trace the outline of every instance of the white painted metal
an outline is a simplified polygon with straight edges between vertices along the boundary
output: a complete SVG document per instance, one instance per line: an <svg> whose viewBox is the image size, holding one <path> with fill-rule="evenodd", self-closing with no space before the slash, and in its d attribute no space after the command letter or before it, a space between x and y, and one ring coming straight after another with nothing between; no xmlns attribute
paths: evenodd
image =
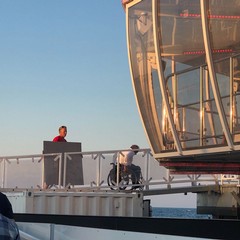
<svg viewBox="0 0 240 240"><path fill-rule="evenodd" d="M117 187L119 187L119 182L120 168L119 161L120 163L120 155L124 155L121 151L116 155L118 155L117 158Z"/></svg>
<svg viewBox="0 0 240 240"><path fill-rule="evenodd" d="M150 162L150 156L153 156L150 150L147 151L146 150L143 154L143 158L146 154L147 158L147 159L145 163L145 180L149 183L151 180L151 178L149 178L150 172L150 165L149 160ZM149 189L149 186L146 186L146 189Z"/></svg>
<svg viewBox="0 0 240 240"><path fill-rule="evenodd" d="M230 114L229 112L230 116L230 133L233 134L233 118L234 110L233 112L234 104L234 100L235 98L233 94L233 59L232 57L228 60L230 60L230 77L229 75L230 81L229 80L230 87L229 85L230 93Z"/></svg>
<svg viewBox="0 0 240 240"><path fill-rule="evenodd" d="M222 146L224 147L206 148L208 147L201 149L186 150L182 152L182 156L186 156L197 155L213 153L220 153L232 151L229 148L229 146ZM164 158L175 157L179 156L179 154L175 152L161 152L163 153L155 154L154 153L154 157L157 159L160 158ZM240 150L240 145L235 145L234 148L234 150Z"/></svg>
<svg viewBox="0 0 240 240"><path fill-rule="evenodd" d="M39 183L42 187L44 184L43 180L44 178L44 164L42 160L44 159L44 157L52 156L54 157L55 155L54 161L59 161L59 167L58 172L59 176L58 181L58 186L60 186L62 174L61 175L62 162L62 158L61 153L52 153L50 154L38 154L30 155L10 156L0 156L1 170L2 168L1 179L1 187L4 188L6 187L6 181L8 172L8 168L12 162L16 162L17 164L21 164L19 163L28 160L26 161L31 161L34 163L35 159L38 163L41 163L41 172L42 170L41 182Z"/></svg>
<svg viewBox="0 0 240 240"><path fill-rule="evenodd" d="M92 171L91 181L83 183L86 185L71 186L71 189L78 191L97 191L110 190L110 189L106 182L107 177L110 166L106 169L104 174L101 173L100 165L95 161L90 162L88 157L95 156L104 156L101 161L106 167L106 160L108 164L123 152L127 150L119 150L92 152L69 152L64 154L65 168L73 155L83 155L83 174L90 175ZM43 191L67 191L69 187L60 185L49 188L42 183L42 179L35 185L31 183L32 179L27 176L23 178L20 170L26 168L26 165L22 165L22 162L29 161L32 165L32 159L39 159L39 166L40 175L44 177L44 170L42 167L42 160L45 155L26 155L20 156L0 157L2 159L1 166L3 166L4 162L7 164L6 172L11 170L14 162L19 161L17 171L12 171L15 175L6 174L1 176L2 182L7 182L6 176L10 181L13 177L17 182L10 186L6 185L2 186L2 191L6 191L10 189L17 191L21 189L40 189ZM138 155L134 158L138 158L139 163L141 163L142 172L144 173L142 185L147 189L159 187L173 186L179 187L178 184L185 184L185 186L192 185L192 180L183 175L174 178L170 175L166 177L166 169L160 176L158 171L163 171L163 167L159 167L157 161L152 156L150 149L140 149ZM198 182L204 182L208 183L217 181L216 179L210 175L204 175L198 178ZM58 170L60 174L59 179L66 179L66 171ZM28 186L21 185L21 181L27 180L28 178ZM97 180L102 184L97 185L92 183L93 179ZM154 167L151 169L150 165L154 163ZM93 167L88 168L89 163ZM96 171L90 169L96 167ZM229 147L224 147L225 151ZM31 170L31 165L27 168ZM219 152L223 149L220 147ZM97 174L101 177L98 179ZM184 151L186 155L188 151ZM58 152L54 156L58 156ZM63 171L64 176L61 175ZM192 152L188 153L192 155ZM37 177L34 174L33 177ZM159 170L155 167L159 168ZM218 179L219 183L220 179Z"/></svg>
<svg viewBox="0 0 240 240"><path fill-rule="evenodd" d="M59 160L59 171L58 182L58 186L61 186L61 181L62 177L61 179L62 175L61 173L62 167L62 154L60 154L56 156L54 160L55 161Z"/></svg>
<svg viewBox="0 0 240 240"><path fill-rule="evenodd" d="M129 3L127 5L128 8L133 6L142 1L143 0L131 0L133 1L129 1Z"/></svg>
<svg viewBox="0 0 240 240"><path fill-rule="evenodd" d="M131 240L135 239L142 240L199 240L202 238L196 238L180 236L166 235L155 234L135 232L121 231L112 230L87 228L61 225L55 225L54 232L55 240L74 240L78 239L91 240ZM43 224L35 223L37 224L25 223L18 223L19 228L23 232L28 232L29 235L33 236L33 240L49 240L50 238L49 232L50 232L50 224Z"/></svg>
<svg viewBox="0 0 240 240"><path fill-rule="evenodd" d="M2 182L2 186L4 189L5 185L6 173L6 161L7 160L3 159L3 169Z"/></svg>
<svg viewBox="0 0 240 240"><path fill-rule="evenodd" d="M204 69L202 66L200 69L200 86L199 84L200 92L200 124L199 128L200 140L200 146L203 146L203 139L204 133L203 135L204 129L204 109L203 98L204 100L203 95L203 83Z"/></svg>
<svg viewBox="0 0 240 240"><path fill-rule="evenodd" d="M100 192L86 192L54 191L24 190L26 191L18 192L14 191L5 193L12 204L14 213L52 214L77 215L111 216L120 216L143 217L143 194L141 193Z"/></svg>

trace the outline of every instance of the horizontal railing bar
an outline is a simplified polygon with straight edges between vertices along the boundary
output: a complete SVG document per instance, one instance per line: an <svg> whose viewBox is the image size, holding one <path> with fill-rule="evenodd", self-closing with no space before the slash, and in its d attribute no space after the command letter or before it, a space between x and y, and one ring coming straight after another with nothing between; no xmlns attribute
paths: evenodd
<svg viewBox="0 0 240 240"><path fill-rule="evenodd" d="M9 159L7 160L16 159L22 159L29 158L40 157L55 156L63 154L61 153L50 153L46 154L39 154L27 155L23 155L5 156L0 156L0 159ZM129 149L126 149L122 150L117 150L101 151L97 151L75 152L65 152L65 154L72 155L80 155L78 154L86 155L103 154L112 154L120 152L129 151ZM143 153L147 151L148 152L152 151L151 150L147 148L145 149L139 149L138 151Z"/></svg>
<svg viewBox="0 0 240 240"><path fill-rule="evenodd" d="M194 70L199 69L202 67L202 68L207 66L207 64L204 64L199 66L193 67L192 67L179 71L176 72L168 75L166 78L166 82L168 82L169 78L173 77L175 75L182 75L182 74L190 72ZM214 61L214 63L218 63L224 61L229 60L229 58L235 58L239 56L240 56L240 53L230 56L229 56L225 58L224 58Z"/></svg>
<svg viewBox="0 0 240 240"><path fill-rule="evenodd" d="M196 107L188 107L191 106L196 105L200 105L200 101L195 102L186 104L178 104L177 107L179 109L183 108L195 110L199 111L200 110ZM203 100L203 103L214 102L215 100L214 98L210 98L210 99ZM223 95L225 96L221 96L221 99L230 98L230 95ZM239 96L240 96L240 93L238 93L234 95ZM171 109L173 109L172 107Z"/></svg>
<svg viewBox="0 0 240 240"><path fill-rule="evenodd" d="M6 156L0 156L0 159L9 159L7 160L16 159L21 159L30 158L50 156L55 156L63 154L61 153L50 153L46 154L42 154L26 155L22 155Z"/></svg>
<svg viewBox="0 0 240 240"><path fill-rule="evenodd" d="M101 151L94 151L78 152L65 152L66 155L80 155L78 154L87 155L102 154L113 154L122 152L126 151L130 151L132 149L126 149L122 150L117 150ZM150 152L151 150L148 148L144 149L138 149L138 152L142 152L142 153L146 152Z"/></svg>
<svg viewBox="0 0 240 240"><path fill-rule="evenodd" d="M93 187L89 185L84 185L81 187L75 187L68 189L62 188L52 189L48 189L28 188L0 188L0 191L3 192L20 192L27 191L32 192L30 191L41 192L58 192L67 191L65 192L77 191L81 192L83 190L87 190L87 189L91 190L96 189L103 189L108 188L109 190L109 186L107 185L95 186ZM202 178L194 179L189 179L189 178L178 180L173 180L169 181L161 180L162 181L156 180L152 180L147 184L143 183L139 184L130 184L127 186L140 186L138 185L147 186L163 185L174 184L190 183L197 182L220 182L220 179L216 179L213 177L214 178L200 179ZM124 192L125 190L120 190L122 191L120 192ZM127 191L129 191L130 190L126 190Z"/></svg>
<svg viewBox="0 0 240 240"><path fill-rule="evenodd" d="M195 186L181 187L166 189L153 189L144 191L143 194L145 196L160 195L169 194L186 193L192 192L190 193L205 192L212 191L219 192L219 185L211 185L203 186L205 185L201 185L199 186Z"/></svg>

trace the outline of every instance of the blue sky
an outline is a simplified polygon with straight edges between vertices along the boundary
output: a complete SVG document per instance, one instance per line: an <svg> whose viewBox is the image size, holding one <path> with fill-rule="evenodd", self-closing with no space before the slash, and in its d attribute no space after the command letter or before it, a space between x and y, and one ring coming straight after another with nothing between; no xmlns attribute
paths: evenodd
<svg viewBox="0 0 240 240"><path fill-rule="evenodd" d="M126 42L125 13L119 0L94 0L90 1L76 0L21 0L6 0L0 2L0 78L1 88L0 101L1 121L0 155L16 155L41 153L43 140L52 140L58 133L58 127L63 124L68 126L67 141L82 142L83 151L121 149L127 148L135 142L143 148L149 147L138 112L133 92L129 69ZM161 196L162 205L179 205L179 201L170 203L170 199L178 199L167 196ZM195 204L191 196L188 202L184 197L182 206L188 206Z"/></svg>
<svg viewBox="0 0 240 240"><path fill-rule="evenodd" d="M127 148L133 143L138 143L142 148L149 147L140 119L134 97L129 70L126 42L125 23L125 13L122 8L120 0L93 0L89 5L89 1L73 0L43 0L39 1L27 0L21 1L9 0L0 2L0 73L1 93L0 98L1 122L0 155L32 154L42 152L42 140L52 140L57 133L59 125L68 125L68 132L67 141L82 142L84 150L103 150Z"/></svg>

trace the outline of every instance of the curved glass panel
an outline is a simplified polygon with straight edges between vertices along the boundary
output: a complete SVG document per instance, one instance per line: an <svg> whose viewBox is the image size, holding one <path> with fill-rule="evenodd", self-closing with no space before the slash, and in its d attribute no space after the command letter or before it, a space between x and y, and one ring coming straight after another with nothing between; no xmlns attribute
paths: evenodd
<svg viewBox="0 0 240 240"><path fill-rule="evenodd" d="M200 126L204 125L203 117L201 113L200 95L203 91L199 91L200 83L200 66L205 63L205 56L200 11L200 5L198 0L182 0L176 1L158 0L158 13L159 18L158 23L160 27L161 37L161 56L163 61L164 75L167 83L169 103L171 107L175 125L182 148L185 149L202 146L204 141L202 140L205 136L203 132L205 130ZM163 129L167 132L171 131L168 129Z"/></svg>
<svg viewBox="0 0 240 240"><path fill-rule="evenodd" d="M159 117L161 117L161 101L155 101L161 99L158 84L158 77L156 73L156 61L154 45L153 34L152 5L151 2L147 0L139 3L128 9L129 48L130 54L131 68L135 93L143 123L147 133L150 142L154 152L159 153L163 148L163 142Z"/></svg>
<svg viewBox="0 0 240 240"><path fill-rule="evenodd" d="M232 63L230 68L232 72L230 79L232 79L232 97L230 97L231 102L230 100L229 109L230 107L229 113L231 121L231 125L230 125L233 135L233 141L239 144L240 142L240 72L238 69L240 61L240 56L238 56L233 58L232 59Z"/></svg>
<svg viewBox="0 0 240 240"><path fill-rule="evenodd" d="M176 89L177 96L175 97L178 105L174 108L173 107L175 125L179 134L183 149L199 146L200 142L200 93L199 89L200 83L200 73L199 69L195 69L195 70L177 75L170 79L173 83L168 85L174 85L175 80L177 84Z"/></svg>
<svg viewBox="0 0 240 240"><path fill-rule="evenodd" d="M238 132L239 127L236 121L238 118L238 113L236 110L236 106L238 95L236 88L238 84L238 80L237 76L240 71L240 66L237 58L231 59L230 57L239 52L240 48L240 37L239 33L240 25L240 0L223 0L219 1L209 1L208 17L209 25L210 37L210 41L212 52L213 59L214 63L214 68L216 75L220 94L225 114L227 118L230 131L233 135L233 141L238 141L236 136L234 136L236 130ZM224 136L222 143L224 143Z"/></svg>
<svg viewBox="0 0 240 240"><path fill-rule="evenodd" d="M153 150L155 154L160 153L166 157L173 156L178 156L169 120L166 113L166 105L169 104L176 131L184 154L206 153L209 148L211 152L217 152L219 147L224 151L228 150L223 131L225 120L218 111L219 105L214 96L219 92L224 111L234 144L240 144L240 54L240 30L240 0L207 0L203 3L207 5L208 19L208 27L210 42L208 42L208 35L202 27L202 18L200 6L200 0L156 0L156 26L153 25L152 1L148 0L136 1L131 2L128 7L128 29L129 53L133 84L141 118ZM166 84L167 104L163 99L163 94L160 87L159 64L161 64L164 78ZM207 66L204 39L206 40L206 47L210 46L215 71L212 75L212 65ZM157 63L154 41L154 31L155 27L159 42L161 63ZM218 89L213 89L214 82L210 80L210 75L216 76ZM178 139L174 138L179 149Z"/></svg>
<svg viewBox="0 0 240 240"><path fill-rule="evenodd" d="M207 67L204 68L203 77L203 86L202 84L203 89L202 110L201 114L203 119L202 126L202 145L205 146L212 146L216 144L222 144L224 143L223 138L223 132L216 105L216 101L215 101L210 81Z"/></svg>
<svg viewBox="0 0 240 240"><path fill-rule="evenodd" d="M159 4L158 5L159 19L161 31L161 50L162 56L166 62L165 75L166 76L180 70L186 69L192 66L198 66L205 63L205 56L201 22L200 13L200 7L199 0L180 0L176 1L162 0L158 0Z"/></svg>
<svg viewBox="0 0 240 240"><path fill-rule="evenodd" d="M210 37L213 57L214 60L221 59L231 55L231 54L239 51L240 47L239 38L240 40L240 35L239 31L240 27L240 0L210 0L209 5L208 17L209 21ZM224 65L222 65L221 68L217 68L216 71L220 72L224 72Z"/></svg>

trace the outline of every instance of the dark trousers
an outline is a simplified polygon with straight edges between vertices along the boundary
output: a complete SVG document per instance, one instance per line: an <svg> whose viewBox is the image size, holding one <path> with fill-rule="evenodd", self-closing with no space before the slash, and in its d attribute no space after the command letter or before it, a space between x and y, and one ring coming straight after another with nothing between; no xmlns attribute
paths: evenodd
<svg viewBox="0 0 240 240"><path fill-rule="evenodd" d="M141 169L139 166L132 164L129 166L127 167L132 170L135 174L136 175L136 179L131 179L133 180L133 184L137 184L140 179Z"/></svg>

